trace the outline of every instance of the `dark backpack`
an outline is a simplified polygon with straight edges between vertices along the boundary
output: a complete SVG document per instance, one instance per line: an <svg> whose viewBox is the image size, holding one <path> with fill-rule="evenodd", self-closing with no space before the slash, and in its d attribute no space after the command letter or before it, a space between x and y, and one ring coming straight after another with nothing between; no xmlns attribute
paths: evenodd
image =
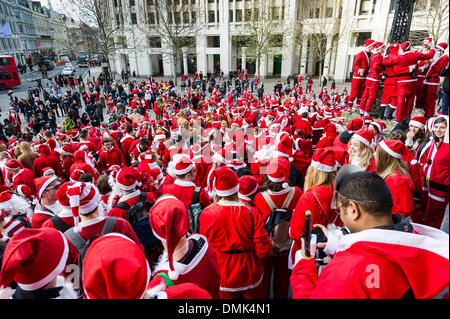
<svg viewBox="0 0 450 319"><path fill-rule="evenodd" d="M88 250L90 246L94 240L107 234L113 232L114 226L117 219L116 217L107 217L103 228L101 233L93 236L89 240L85 241L83 237L79 233L75 232L73 227L64 232L64 233L69 240L79 252L79 255L77 261L79 272L80 284L79 282L80 291L82 288L82 275L83 263L86 256Z"/></svg>
<svg viewBox="0 0 450 319"><path fill-rule="evenodd" d="M149 211L152 207L154 203L149 202L145 199L147 199L147 193L143 192L139 195L139 200L131 208L129 204L122 202L118 203L115 207L122 209L127 210L126 219L130 224L135 232L139 240L146 250L154 246L160 242L154 235L150 225L149 218Z"/></svg>
<svg viewBox="0 0 450 319"><path fill-rule="evenodd" d="M291 187L289 192L282 207L278 208L270 197L267 191L262 193L262 194L267 203L272 210L270 215L264 227L268 234L271 240L273 249L273 254L275 256L288 253L292 244L292 240L289 235L289 230L290 222L292 214L289 212L288 208L295 194L295 188Z"/></svg>
<svg viewBox="0 0 450 319"><path fill-rule="evenodd" d="M51 217L51 221L52 223L56 228L58 230L62 232L65 232L71 228L71 226L67 225L59 216L55 215Z"/></svg>
<svg viewBox="0 0 450 319"><path fill-rule="evenodd" d="M199 201L201 187L196 187L194 191L192 201L188 208L189 215L190 221L190 226L189 235L195 233L199 233L200 223L199 221L200 215L202 211L202 207Z"/></svg>

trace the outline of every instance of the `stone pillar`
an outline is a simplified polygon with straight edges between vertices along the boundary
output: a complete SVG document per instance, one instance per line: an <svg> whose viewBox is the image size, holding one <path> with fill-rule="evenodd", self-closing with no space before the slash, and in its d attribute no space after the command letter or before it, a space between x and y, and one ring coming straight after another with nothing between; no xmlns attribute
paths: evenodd
<svg viewBox="0 0 450 319"><path fill-rule="evenodd" d="M306 75L307 73L307 63L308 45L307 41L304 41L302 46L300 70L302 76Z"/></svg>
<svg viewBox="0 0 450 319"><path fill-rule="evenodd" d="M183 59L183 63L184 75L188 75L188 65L187 52L187 48L185 47L182 48Z"/></svg>
<svg viewBox="0 0 450 319"><path fill-rule="evenodd" d="M242 50L242 67L241 67L244 71L245 73L246 65L246 51L247 47L243 47L241 48Z"/></svg>
<svg viewBox="0 0 450 319"><path fill-rule="evenodd" d="M330 75L331 69L330 71L331 59L332 50L331 47L332 43L332 39L331 37L327 37L326 52L327 52L325 57L323 71L323 75L328 77Z"/></svg>

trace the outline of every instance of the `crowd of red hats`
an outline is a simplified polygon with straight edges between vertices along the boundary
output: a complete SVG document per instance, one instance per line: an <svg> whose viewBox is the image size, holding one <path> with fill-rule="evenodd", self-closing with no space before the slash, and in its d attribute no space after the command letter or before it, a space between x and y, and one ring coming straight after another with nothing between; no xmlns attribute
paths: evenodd
<svg viewBox="0 0 450 319"><path fill-rule="evenodd" d="M302 91L302 76L289 94L278 91L257 99L248 88L239 96L230 91L225 97L215 87L210 95L192 106L192 96L198 91L187 89L177 96L170 84L152 79L135 84L130 93L125 112L117 112L118 97L105 91L104 96L110 116L109 122L94 128L90 123L69 131L59 126L57 132L43 131L30 143L12 138L1 153L0 172L0 220L2 256L0 279L1 297L24 298L271 298L287 298L291 285L295 297L304 296L299 290L299 252L305 225L304 211L311 210L313 224L345 226L333 204L335 175L347 164L381 176L389 189L392 199L392 215L422 227L440 228L449 199L449 120L447 115L435 115L435 98L413 117L411 101L396 100L393 84L386 80L381 104L396 110L398 126L389 133L383 115L375 121L369 114L378 92L381 76L389 72L383 61L395 54L391 44L389 55L382 55L383 44L368 39L365 46L376 51L371 58L367 50L357 56L350 95L340 95L333 89L330 97L325 86L317 99L311 92ZM409 57L407 44L403 44L394 64L397 72L404 72L420 60L430 60L429 68L433 69L447 55L435 56L435 49ZM150 246L142 238L142 231L130 222L128 212L140 202L152 203L146 219L156 242ZM265 229L275 209L281 209L291 216L277 228L277 236ZM362 115L345 121L344 114L355 110ZM422 85L431 87L436 80L427 74ZM197 208L201 212L196 221L192 213ZM153 106L148 100L150 91L154 96ZM81 267L77 277L71 267ZM447 47L439 43L438 48L444 51ZM401 91L400 76L396 84Z"/></svg>

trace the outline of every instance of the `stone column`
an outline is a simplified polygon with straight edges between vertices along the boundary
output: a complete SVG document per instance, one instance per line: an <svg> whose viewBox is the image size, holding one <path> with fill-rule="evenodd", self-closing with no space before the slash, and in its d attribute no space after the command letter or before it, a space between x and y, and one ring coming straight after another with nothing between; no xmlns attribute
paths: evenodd
<svg viewBox="0 0 450 319"><path fill-rule="evenodd" d="M300 68L301 75L304 76L307 72L307 66L308 42L306 41L304 41L302 47L301 57Z"/></svg>
<svg viewBox="0 0 450 319"><path fill-rule="evenodd" d="M187 52L187 48L185 47L182 48L183 59L183 63L184 75L188 75L188 65Z"/></svg>
<svg viewBox="0 0 450 319"><path fill-rule="evenodd" d="M241 67L244 71L245 73L246 65L246 51L247 47L243 47L241 48L242 50L242 67Z"/></svg>

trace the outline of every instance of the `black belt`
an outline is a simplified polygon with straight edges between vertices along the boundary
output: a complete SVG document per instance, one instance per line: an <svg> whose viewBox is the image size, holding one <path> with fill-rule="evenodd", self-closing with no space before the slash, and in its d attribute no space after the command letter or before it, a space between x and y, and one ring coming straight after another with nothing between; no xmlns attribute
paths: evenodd
<svg viewBox="0 0 450 319"><path fill-rule="evenodd" d="M411 74L407 73L409 74L405 74L393 75L389 76L385 75L386 78L392 78L404 76L411 76Z"/></svg>
<svg viewBox="0 0 450 319"><path fill-rule="evenodd" d="M445 192L447 192L449 187L449 185L440 184L435 182L431 180L429 180L429 187L434 189L438 191Z"/></svg>
<svg viewBox="0 0 450 319"><path fill-rule="evenodd" d="M425 79L436 79L440 77L438 76L434 76L436 77L431 77Z"/></svg>
<svg viewBox="0 0 450 319"><path fill-rule="evenodd" d="M221 253L230 254L240 254L248 252L248 250L233 250L231 251L227 251Z"/></svg>

